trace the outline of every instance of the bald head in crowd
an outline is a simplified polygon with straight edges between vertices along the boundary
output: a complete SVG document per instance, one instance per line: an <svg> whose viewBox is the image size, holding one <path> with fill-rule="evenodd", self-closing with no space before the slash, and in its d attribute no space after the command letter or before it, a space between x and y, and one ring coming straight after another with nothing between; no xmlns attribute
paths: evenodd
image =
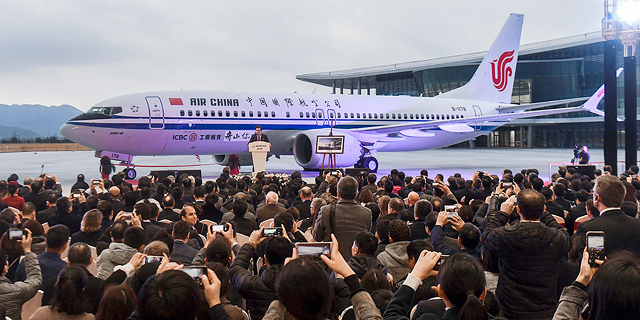
<svg viewBox="0 0 640 320"><path fill-rule="evenodd" d="M120 189L118 187L114 186L109 189L109 192L112 197L118 197L120 194Z"/></svg>
<svg viewBox="0 0 640 320"><path fill-rule="evenodd" d="M410 192L407 198L407 204L410 206L412 206L416 204L420 199L420 198L419 194L413 191L411 192Z"/></svg>
<svg viewBox="0 0 640 320"><path fill-rule="evenodd" d="M266 198L266 203L269 204L277 204L278 202L278 197L277 193L271 191L267 193Z"/></svg>

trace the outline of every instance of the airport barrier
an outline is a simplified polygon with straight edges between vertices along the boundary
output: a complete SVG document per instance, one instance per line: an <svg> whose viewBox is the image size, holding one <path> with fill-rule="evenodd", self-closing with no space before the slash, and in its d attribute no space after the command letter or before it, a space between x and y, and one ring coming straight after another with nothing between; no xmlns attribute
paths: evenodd
<svg viewBox="0 0 640 320"><path fill-rule="evenodd" d="M0 153L24 152L55 151L85 151L92 150L88 148L75 143L11 143L6 144L0 144Z"/></svg>

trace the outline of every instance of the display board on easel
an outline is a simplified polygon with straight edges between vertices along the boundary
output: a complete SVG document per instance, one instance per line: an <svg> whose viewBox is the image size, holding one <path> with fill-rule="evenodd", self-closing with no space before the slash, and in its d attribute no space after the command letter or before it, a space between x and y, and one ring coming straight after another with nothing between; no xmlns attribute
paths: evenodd
<svg viewBox="0 0 640 320"><path fill-rule="evenodd" d="M316 153L325 155L323 157L322 168L324 168L325 159L328 155L328 168L332 169L336 168L336 154L344 154L344 144L345 136L335 136L330 134L328 135L318 135L316 142Z"/></svg>

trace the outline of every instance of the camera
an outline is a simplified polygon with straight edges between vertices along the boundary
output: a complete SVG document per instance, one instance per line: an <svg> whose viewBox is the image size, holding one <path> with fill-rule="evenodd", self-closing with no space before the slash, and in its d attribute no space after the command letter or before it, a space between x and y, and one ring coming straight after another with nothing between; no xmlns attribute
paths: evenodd
<svg viewBox="0 0 640 320"><path fill-rule="evenodd" d="M586 235L587 241L587 252L589 256L588 262L591 267L596 267L600 266L594 260L605 260L604 244L605 246L604 231L588 231Z"/></svg>
<svg viewBox="0 0 640 320"><path fill-rule="evenodd" d="M280 227L267 227L269 228L264 228L262 234L263 237L267 237L282 236L282 228Z"/></svg>
<svg viewBox="0 0 640 320"><path fill-rule="evenodd" d="M201 286L203 285L201 277L207 274L207 267L191 266L186 266L188 267L184 267L180 270L184 272L192 278L197 284Z"/></svg>
<svg viewBox="0 0 640 320"><path fill-rule="evenodd" d="M225 232L229 230L229 226L228 224L225 224L221 225L212 225L211 224L210 229L212 233L219 232Z"/></svg>
<svg viewBox="0 0 640 320"><path fill-rule="evenodd" d="M332 242L317 242L313 243L296 243L297 253L298 251L298 257L307 259L321 261L320 256L324 255L331 258L331 250Z"/></svg>
<svg viewBox="0 0 640 320"><path fill-rule="evenodd" d="M439 271L439 270L441 266L446 260L449 256L450 255L442 255L436 264L433 269L435 271Z"/></svg>
<svg viewBox="0 0 640 320"><path fill-rule="evenodd" d="M150 263L156 263L160 264L162 261L163 257L161 256L146 256L145 259L145 264Z"/></svg>
<svg viewBox="0 0 640 320"><path fill-rule="evenodd" d="M23 235L27 236L29 234L25 231L21 230L9 230L8 233L9 240L21 240Z"/></svg>

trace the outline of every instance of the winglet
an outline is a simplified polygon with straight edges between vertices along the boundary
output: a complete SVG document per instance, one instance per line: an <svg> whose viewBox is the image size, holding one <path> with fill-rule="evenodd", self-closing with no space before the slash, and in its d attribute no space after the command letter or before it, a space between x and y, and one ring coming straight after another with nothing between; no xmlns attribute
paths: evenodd
<svg viewBox="0 0 640 320"><path fill-rule="evenodd" d="M596 108L604 96L605 92L605 88L604 83L581 107L586 110L593 113L602 116L606 113ZM624 68L619 68L616 73L616 78L620 75ZM622 119L618 118L618 121L623 121Z"/></svg>

